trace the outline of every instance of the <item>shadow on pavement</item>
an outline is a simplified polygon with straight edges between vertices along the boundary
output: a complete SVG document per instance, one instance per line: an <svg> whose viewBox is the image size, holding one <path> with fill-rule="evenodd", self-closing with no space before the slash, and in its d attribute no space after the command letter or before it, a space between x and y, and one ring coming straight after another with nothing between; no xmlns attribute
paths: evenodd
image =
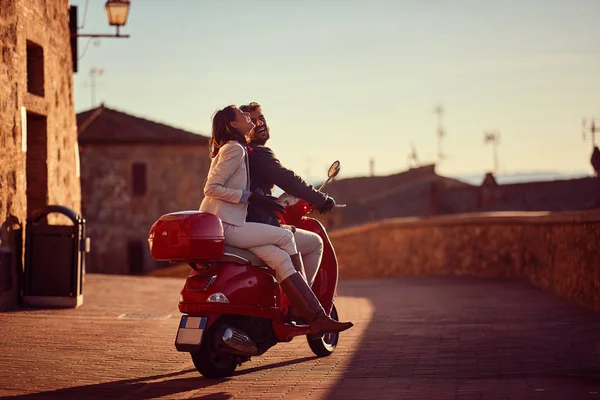
<svg viewBox="0 0 600 400"><path fill-rule="evenodd" d="M10 399L37 399L60 398L86 399L93 398L113 398L146 399L161 397L201 389L222 383L228 379L211 380L203 379L199 376L184 378L174 378L189 373L196 373L196 369L188 369L172 373L118 381L87 385L25 395L0 397ZM226 393L219 393L201 397L194 397L198 399L224 400L232 397ZM150 382L158 379L162 380L155 382Z"/></svg>
<svg viewBox="0 0 600 400"><path fill-rule="evenodd" d="M146 399L168 396L201 389L227 382L230 378L220 379L206 379L199 375L196 369L192 368L172 373L118 381L60 389L32 394L0 397L0 398L21 399L73 398L77 399L96 398L113 398ZM316 357L306 357L299 359L264 365L235 372L233 377L266 370L284 367L316 359ZM214 400L224 400L232 398L230 394L222 392L201 396L189 397L193 399ZM194 377L180 378L176 377L194 372ZM159 379L159 382L151 382Z"/></svg>
<svg viewBox="0 0 600 400"><path fill-rule="evenodd" d="M319 357L314 356L310 357L305 357L298 359L286 361L281 362L272 364L268 364L257 367L236 371L233 376L236 376L259 372L259 371L277 368L288 366L305 362L317 359Z"/></svg>
<svg viewBox="0 0 600 400"><path fill-rule="evenodd" d="M593 312L525 282L465 277L413 277L369 280L343 281L339 295L370 299L373 305L374 314L343 376L326 397L335 399L382 398L418 398L431 399L474 398L505 398L528 399L544 394L544 398L585 398L600 393L600 318ZM345 345L342 332L340 346Z"/></svg>

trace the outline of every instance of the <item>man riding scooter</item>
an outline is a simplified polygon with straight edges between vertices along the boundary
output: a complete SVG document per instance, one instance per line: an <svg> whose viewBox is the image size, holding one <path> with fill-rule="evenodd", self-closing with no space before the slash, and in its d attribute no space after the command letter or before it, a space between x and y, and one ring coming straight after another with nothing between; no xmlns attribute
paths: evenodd
<svg viewBox="0 0 600 400"><path fill-rule="evenodd" d="M271 196L275 185L291 195L315 205L321 213L326 213L332 210L336 204L334 199L315 189L290 169L285 168L277 158L272 150L265 145L270 136L270 131L260 105L256 101L240 107L241 111L248 112L255 127L250 136L250 147L249 160L251 183L251 192L257 190L268 196ZM298 252L301 255L305 271L299 271L306 279L309 286L313 284L321 261L323 250L323 242L320 236L315 233L294 227L287 227L293 232ZM269 224L280 227L279 219L273 209L266 209L259 204L249 203L246 221Z"/></svg>

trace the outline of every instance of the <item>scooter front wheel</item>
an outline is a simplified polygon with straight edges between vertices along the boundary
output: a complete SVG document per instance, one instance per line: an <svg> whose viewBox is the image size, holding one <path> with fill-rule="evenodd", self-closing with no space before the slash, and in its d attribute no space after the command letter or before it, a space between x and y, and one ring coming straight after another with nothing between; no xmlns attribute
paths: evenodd
<svg viewBox="0 0 600 400"><path fill-rule="evenodd" d="M339 332L332 333L326 334L320 337L312 337L311 335L307 335L307 341L311 349L316 356L321 357L325 357L331 355L334 351L337 345L339 337ZM337 310L334 303L330 316L331 318L339 322Z"/></svg>
<svg viewBox="0 0 600 400"><path fill-rule="evenodd" d="M191 354L192 360L198 372L206 378L221 378L231 376L237 367L237 363L236 356L220 351L216 345L218 338L214 335L220 330L216 329L219 324L215 323L205 334L200 349Z"/></svg>

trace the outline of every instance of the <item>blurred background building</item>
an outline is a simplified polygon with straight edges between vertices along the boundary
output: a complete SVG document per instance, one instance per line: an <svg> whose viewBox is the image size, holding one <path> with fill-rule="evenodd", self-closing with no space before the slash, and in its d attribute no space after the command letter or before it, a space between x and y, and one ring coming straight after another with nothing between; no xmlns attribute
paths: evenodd
<svg viewBox="0 0 600 400"><path fill-rule="evenodd" d="M77 114L81 160L81 179L83 212L87 220L87 234L91 238L92 250L88 257L87 271L101 273L132 274L143 274L151 271L162 264L152 260L148 248L147 237L152 224L163 214L185 210L197 210L203 197L203 187L207 176L210 160L208 154L208 138L203 136L102 106Z"/></svg>

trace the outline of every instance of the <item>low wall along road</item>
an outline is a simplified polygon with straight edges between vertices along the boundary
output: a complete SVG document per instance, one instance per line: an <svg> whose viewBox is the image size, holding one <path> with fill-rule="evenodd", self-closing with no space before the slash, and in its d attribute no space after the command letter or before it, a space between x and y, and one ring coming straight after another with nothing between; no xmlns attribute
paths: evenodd
<svg viewBox="0 0 600 400"><path fill-rule="evenodd" d="M600 210L586 212L554 213L497 213L456 215L444 217L394 219L331 232L330 237L335 248L339 263L341 279L355 279L396 276L435 275L467 275L483 277L499 277L523 279L600 312Z"/></svg>

